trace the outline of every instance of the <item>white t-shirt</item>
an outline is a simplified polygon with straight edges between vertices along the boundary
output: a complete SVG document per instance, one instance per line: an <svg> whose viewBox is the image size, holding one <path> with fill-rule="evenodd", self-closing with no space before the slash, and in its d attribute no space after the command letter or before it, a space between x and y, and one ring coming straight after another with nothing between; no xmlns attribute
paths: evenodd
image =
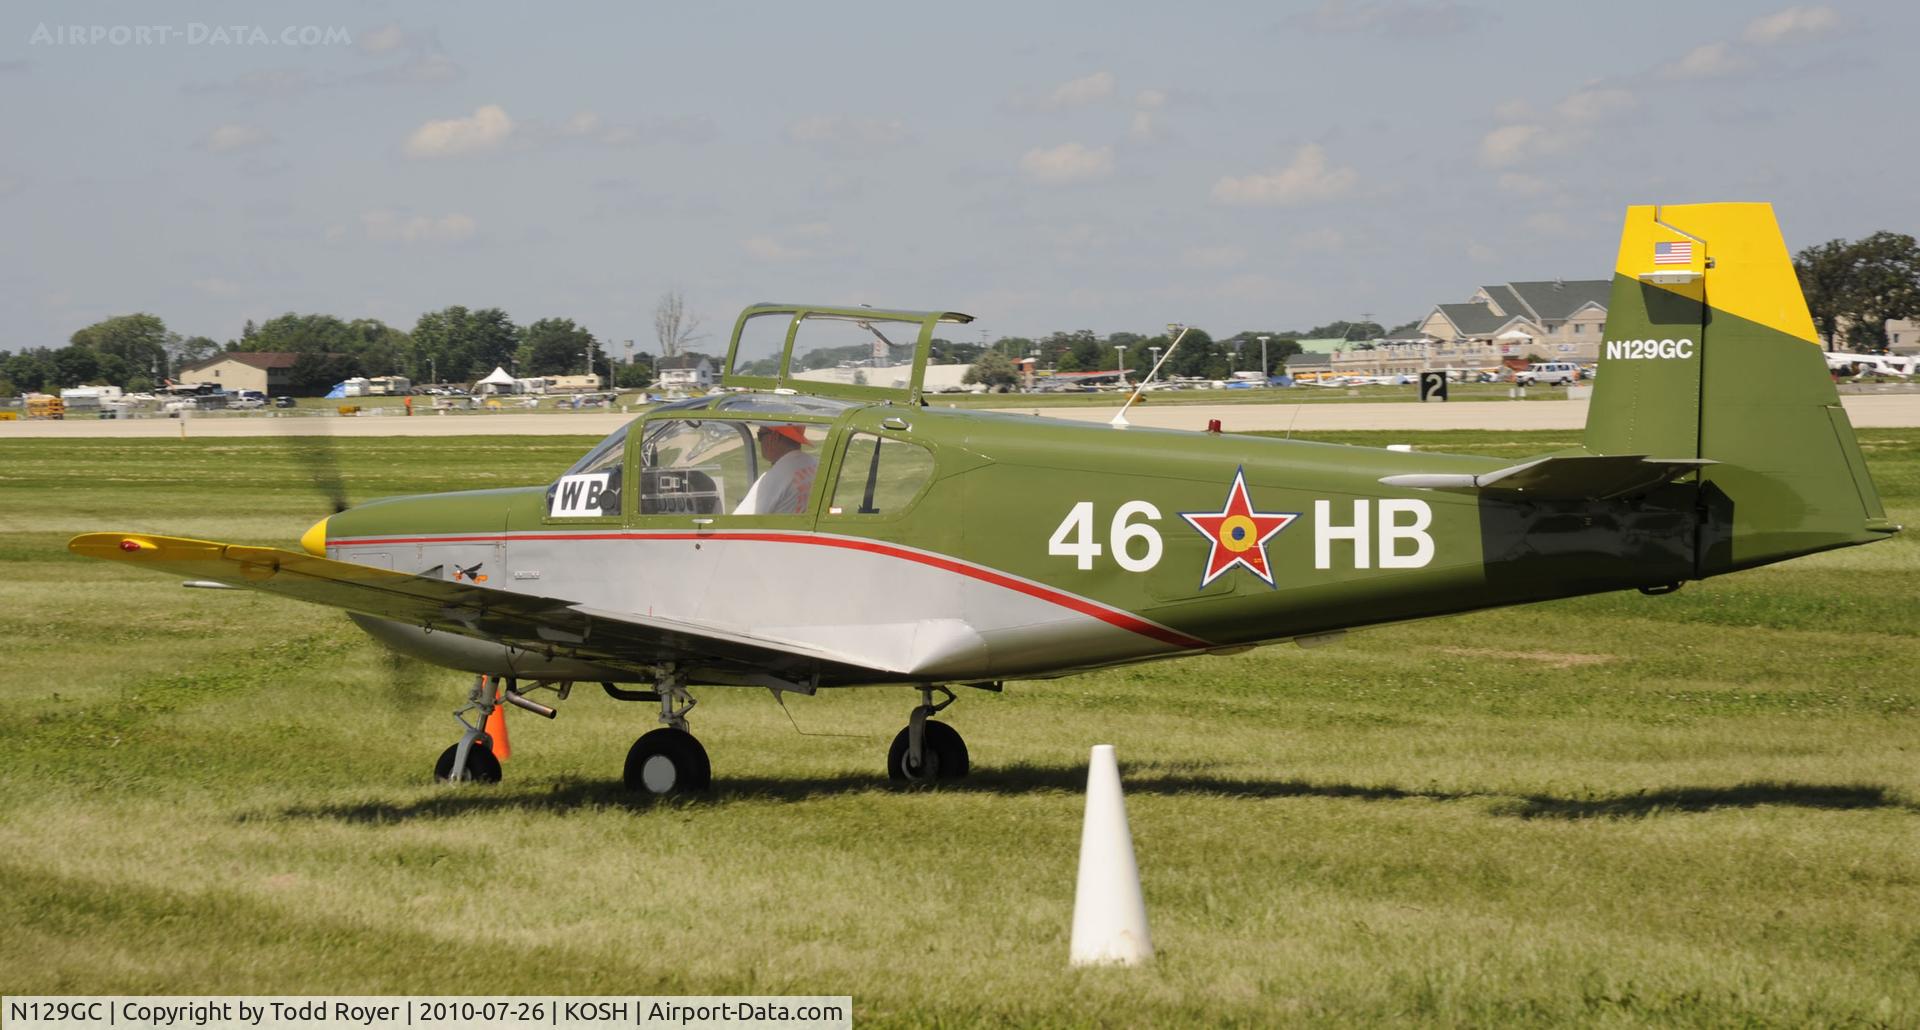
<svg viewBox="0 0 1920 1030"><path fill-rule="evenodd" d="M797 514L806 512L817 467L817 457L799 450L793 450L783 456L751 486L733 513L737 515L762 514Z"/></svg>

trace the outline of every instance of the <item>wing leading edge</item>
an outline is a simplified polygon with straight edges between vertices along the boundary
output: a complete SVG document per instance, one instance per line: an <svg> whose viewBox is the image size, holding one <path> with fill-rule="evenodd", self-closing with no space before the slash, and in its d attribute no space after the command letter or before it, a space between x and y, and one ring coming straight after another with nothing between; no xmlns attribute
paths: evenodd
<svg viewBox="0 0 1920 1030"><path fill-rule="evenodd" d="M518 593L344 562L288 550L138 533L91 533L73 537L67 548L76 555L118 562L347 610L424 628L497 641L534 653L572 658L640 672L668 661L737 671L746 683L770 676L793 684L821 678L874 681L877 671L849 657L800 643L761 638L668 619L584 608L564 599Z"/></svg>

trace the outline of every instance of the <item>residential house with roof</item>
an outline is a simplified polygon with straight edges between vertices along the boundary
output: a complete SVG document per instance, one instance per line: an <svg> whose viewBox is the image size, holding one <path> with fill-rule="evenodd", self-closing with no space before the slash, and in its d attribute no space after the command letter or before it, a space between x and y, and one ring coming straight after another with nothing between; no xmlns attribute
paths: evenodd
<svg viewBox="0 0 1920 1030"><path fill-rule="evenodd" d="M715 383L714 365L705 355L687 354L658 359L655 363L658 387L667 390L707 390Z"/></svg>
<svg viewBox="0 0 1920 1030"><path fill-rule="evenodd" d="M288 391L291 371L299 356L292 352L256 352L230 351L216 354L206 360L180 367L175 378L184 383L209 382L220 386L228 393L251 390L270 395L279 395Z"/></svg>
<svg viewBox="0 0 1920 1030"><path fill-rule="evenodd" d="M1506 361L1534 355L1544 359L1591 363L1598 359L1604 328L1610 280L1519 281L1480 287L1466 303L1439 303L1411 334L1345 347L1333 355L1334 372L1372 375L1411 373L1427 369L1495 367Z"/></svg>

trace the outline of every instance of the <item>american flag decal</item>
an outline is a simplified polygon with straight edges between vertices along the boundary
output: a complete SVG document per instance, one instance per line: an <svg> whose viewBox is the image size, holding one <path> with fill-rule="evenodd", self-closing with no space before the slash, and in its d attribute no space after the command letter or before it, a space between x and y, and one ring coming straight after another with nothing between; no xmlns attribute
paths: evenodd
<svg viewBox="0 0 1920 1030"><path fill-rule="evenodd" d="M1654 244L1653 264L1658 265L1682 264L1689 265L1693 263L1693 242L1660 242Z"/></svg>

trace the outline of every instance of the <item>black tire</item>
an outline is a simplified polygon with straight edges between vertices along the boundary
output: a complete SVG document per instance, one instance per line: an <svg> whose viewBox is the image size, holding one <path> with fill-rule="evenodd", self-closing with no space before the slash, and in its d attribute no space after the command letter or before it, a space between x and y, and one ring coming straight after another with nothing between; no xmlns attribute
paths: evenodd
<svg viewBox="0 0 1920 1030"><path fill-rule="evenodd" d="M908 757L910 728L903 728L893 741L888 754L888 773L891 780L905 782L926 782L961 779L968 774L970 766L969 754L961 735L948 724L929 720L924 727L923 766L909 768Z"/></svg>
<svg viewBox="0 0 1920 1030"><path fill-rule="evenodd" d="M497 783L501 781L503 773L501 763L491 752L487 738L481 737L474 741L469 751L462 782ZM436 762L434 774L438 782L452 782L452 772L458 748L457 743L444 750Z"/></svg>
<svg viewBox="0 0 1920 1030"><path fill-rule="evenodd" d="M709 758L702 745L688 732L663 726L640 737L629 750L624 769L625 784L632 792L652 796L674 796L707 791L711 784L711 770Z"/></svg>

